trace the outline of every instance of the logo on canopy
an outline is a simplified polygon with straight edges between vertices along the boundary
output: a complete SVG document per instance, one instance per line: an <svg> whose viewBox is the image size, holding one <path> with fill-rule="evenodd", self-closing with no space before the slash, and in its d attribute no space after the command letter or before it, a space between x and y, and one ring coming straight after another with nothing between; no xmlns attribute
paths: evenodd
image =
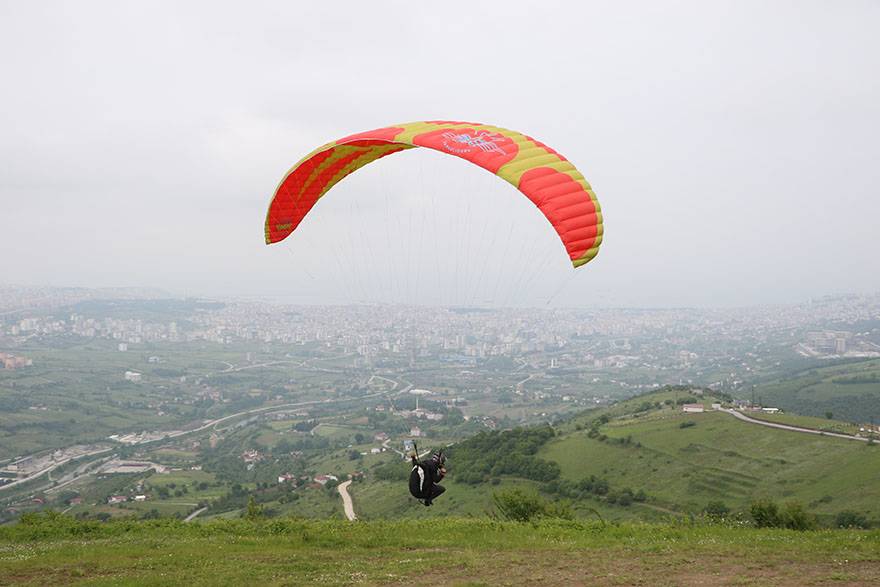
<svg viewBox="0 0 880 587"><path fill-rule="evenodd" d="M473 134L467 133L458 133L451 131L447 131L442 134L444 148L450 152L459 154L470 153L473 148L477 148L486 153L496 153L502 155L508 154L498 145L494 141L497 139L503 139L502 135L485 131L480 131Z"/></svg>

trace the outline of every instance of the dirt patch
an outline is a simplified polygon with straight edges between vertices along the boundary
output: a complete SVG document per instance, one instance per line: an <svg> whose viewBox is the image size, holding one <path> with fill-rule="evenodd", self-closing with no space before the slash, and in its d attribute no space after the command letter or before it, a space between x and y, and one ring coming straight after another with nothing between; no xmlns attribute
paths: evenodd
<svg viewBox="0 0 880 587"><path fill-rule="evenodd" d="M680 555L640 554L590 551L558 553L550 552L519 551L493 553L481 561L470 560L458 565L452 564L438 572L438 583L455 586L523 586L550 585L595 586L735 586L769 585L791 587L830 585L856 587L880 582L880 560L864 562L768 560L754 561L723 557L684 557ZM390 583L396 585L409 585L417 577L408 577L405 581Z"/></svg>

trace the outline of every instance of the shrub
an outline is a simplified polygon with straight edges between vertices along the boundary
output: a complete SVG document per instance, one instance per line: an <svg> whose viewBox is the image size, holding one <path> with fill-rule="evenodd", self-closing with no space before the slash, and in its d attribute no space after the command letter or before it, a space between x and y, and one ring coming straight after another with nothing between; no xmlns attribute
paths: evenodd
<svg viewBox="0 0 880 587"><path fill-rule="evenodd" d="M493 493L493 502L499 515L508 520L526 522L541 518L553 518L572 519L572 513L568 504L561 502L549 502L532 492L527 492L520 489L511 489Z"/></svg>
<svg viewBox="0 0 880 587"><path fill-rule="evenodd" d="M844 510L837 514L835 523L837 527L846 528L859 528L866 529L870 527L870 524L864 516L856 512L849 510Z"/></svg>
<svg viewBox="0 0 880 587"><path fill-rule="evenodd" d="M817 525L816 517L805 510L801 504L796 502L790 502L780 509L776 503L770 500L760 500L750 505L750 513L757 527L771 527L786 528L801 531L815 529Z"/></svg>
<svg viewBox="0 0 880 587"><path fill-rule="evenodd" d="M720 519L728 515L730 511L728 506L724 502L718 501L711 501L706 506L703 511L704 514L711 518Z"/></svg>
<svg viewBox="0 0 880 587"><path fill-rule="evenodd" d="M816 528L817 524L816 516L806 511L800 503L794 502L790 502L784 507L781 513L781 518L782 526L789 529L798 530L811 530Z"/></svg>
<svg viewBox="0 0 880 587"><path fill-rule="evenodd" d="M759 500L751 504L750 509L751 516L754 522L757 527L778 527L780 523L779 509L775 502L768 500Z"/></svg>
<svg viewBox="0 0 880 587"><path fill-rule="evenodd" d="M696 422L688 420L689 421L684 421L679 424L679 428L683 429L686 428L696 426Z"/></svg>

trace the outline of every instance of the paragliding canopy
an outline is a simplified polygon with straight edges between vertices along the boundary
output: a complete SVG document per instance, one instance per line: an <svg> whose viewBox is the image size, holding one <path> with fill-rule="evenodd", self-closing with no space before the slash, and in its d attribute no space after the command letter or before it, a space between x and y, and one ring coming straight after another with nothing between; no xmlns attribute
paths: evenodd
<svg viewBox="0 0 880 587"><path fill-rule="evenodd" d="M320 147L308 154L287 172L277 188L270 204L265 225L266 243L270 244L282 241L296 229L318 200L343 178L360 168L387 155L415 147L426 147L464 159L485 169L512 184L538 207L557 232L574 266L579 267L597 256L603 233L602 215L595 194L581 173L563 156L539 141L515 131L477 123L442 121L424 121L396 125L351 135Z"/></svg>

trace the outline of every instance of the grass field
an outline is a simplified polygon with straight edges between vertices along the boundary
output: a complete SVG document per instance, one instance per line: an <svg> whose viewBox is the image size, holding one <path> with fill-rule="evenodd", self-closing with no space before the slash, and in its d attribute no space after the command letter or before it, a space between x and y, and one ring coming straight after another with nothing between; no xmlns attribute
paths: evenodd
<svg viewBox="0 0 880 587"><path fill-rule="evenodd" d="M537 491L538 484L527 480L512 478L501 478L500 483L489 488L458 483L449 478L443 482L448 491L436 501L435 506L426 507L410 496L406 482L387 482L355 483L349 488L359 519L368 520L395 519L436 519L449 516L462 517L485 517L495 513L492 496L493 492L518 488ZM636 503L630 508L615 507L593 500L585 500L571 504L574 517L584 520L596 520L596 511L606 521L662 520L669 515Z"/></svg>
<svg viewBox="0 0 880 587"><path fill-rule="evenodd" d="M779 423L788 425L853 435L859 433L859 426L854 424L837 420L810 416L804 416L796 414L782 413L773 414L760 412L749 412L745 414L754 419L758 419L770 422Z"/></svg>
<svg viewBox="0 0 880 587"><path fill-rule="evenodd" d="M605 524L548 521L531 524L500 522L484 518L432 520L428 529L421 520L386 522L311 522L286 518L268 521L220 520L196 525L164 521L146 522L81 523L66 519L44 520L0 528L0 580L3 584L174 585L352 585L403 585L428 582L449 585L768 585L867 585L880 581L880 534L876 531L833 531L801 532L713 526Z"/></svg>
<svg viewBox="0 0 880 587"><path fill-rule="evenodd" d="M586 431L575 431L545 445L539 456L560 463L563 477L576 481L592 474L607 479L612 488L643 489L650 497L648 502L680 511L699 512L709 501L722 500L731 508L742 510L754 499L765 497L784 501L796 499L827 520L841 510L857 510L876 522L880 517L880 447L847 440L794 433L742 422L722 413L684 414L668 409L641 420L613 420L600 430L611 439L631 438L628 445L589 438ZM681 428L682 422L694 422L693 426Z"/></svg>
<svg viewBox="0 0 880 587"><path fill-rule="evenodd" d="M866 423L873 419L880 422L880 382L861 383L843 382L856 380L860 377L880 377L880 358L858 362L807 369L761 386L756 390L766 405L775 405L788 411L822 418L826 412L831 412L835 418L858 423Z"/></svg>

